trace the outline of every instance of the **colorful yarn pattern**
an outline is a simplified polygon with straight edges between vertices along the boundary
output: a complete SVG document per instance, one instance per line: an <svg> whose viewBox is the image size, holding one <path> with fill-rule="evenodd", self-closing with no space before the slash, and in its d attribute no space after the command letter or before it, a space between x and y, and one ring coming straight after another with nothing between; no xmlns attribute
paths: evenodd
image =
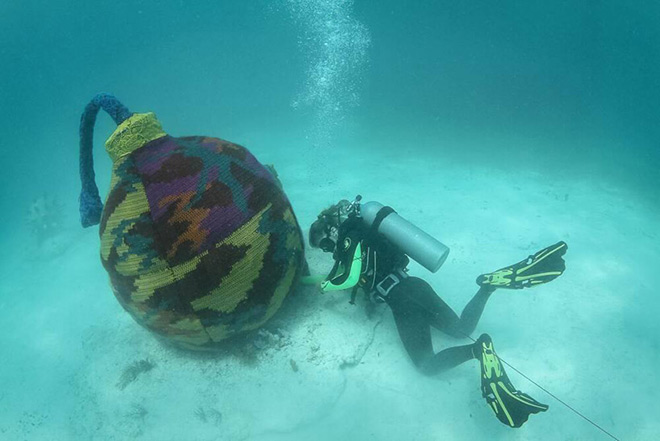
<svg viewBox="0 0 660 441"><path fill-rule="evenodd" d="M166 135L154 113L137 113L128 118L118 125L117 129L111 135L106 142L106 150L113 161L128 154L155 139L162 137Z"/></svg>
<svg viewBox="0 0 660 441"><path fill-rule="evenodd" d="M277 311L299 276L304 263L302 235L290 203L273 175L243 147L220 139L204 137L175 138L165 135L114 159L111 185L100 223L102 262L109 274L114 293L121 304L140 324L185 348L208 349L235 334L260 327Z"/></svg>

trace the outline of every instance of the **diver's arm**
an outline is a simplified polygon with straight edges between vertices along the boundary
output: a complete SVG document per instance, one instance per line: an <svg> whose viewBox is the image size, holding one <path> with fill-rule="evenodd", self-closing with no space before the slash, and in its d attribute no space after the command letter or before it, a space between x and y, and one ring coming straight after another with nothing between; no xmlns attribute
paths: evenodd
<svg viewBox="0 0 660 441"><path fill-rule="evenodd" d="M343 258L336 254L335 255L335 262L331 270L327 276L322 275L304 276L301 279L301 283L305 285L316 285L321 292L350 288L350 286L345 286L345 281L351 278L351 273L349 272L346 278L346 269L351 270L353 269L352 260L345 256ZM344 260L348 262L348 266L343 264ZM333 288L332 286L337 286L337 288ZM327 285L328 289L324 289Z"/></svg>
<svg viewBox="0 0 660 441"><path fill-rule="evenodd" d="M341 261L338 257L335 261L333 266L330 272L323 279L318 282L321 283L338 278L340 276L338 273L341 267Z"/></svg>
<svg viewBox="0 0 660 441"><path fill-rule="evenodd" d="M335 261L335 265L325 281L321 282L321 291L324 292L348 289L353 287L358 283L362 268L362 250L360 242L356 243L353 253L346 253L344 259ZM343 267L341 274L336 274L341 267Z"/></svg>

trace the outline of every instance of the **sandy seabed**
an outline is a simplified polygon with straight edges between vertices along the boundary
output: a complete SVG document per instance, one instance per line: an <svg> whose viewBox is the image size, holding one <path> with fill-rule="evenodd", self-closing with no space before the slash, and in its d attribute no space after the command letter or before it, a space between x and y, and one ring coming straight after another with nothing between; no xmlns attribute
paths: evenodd
<svg viewBox="0 0 660 441"><path fill-rule="evenodd" d="M312 287L300 287L263 331L229 346L217 356L198 356L167 347L135 323L114 299L98 257L97 231L71 229L52 239L37 257L30 247L19 251L19 259L3 264L0 300L3 358L0 368L0 439L13 440L449 440L600 440L608 437L511 370L509 374L515 386L551 407L547 413L532 416L523 429L511 430L496 420L480 395L478 365L475 360L437 377L425 377L415 370L398 339L391 312L384 305L368 306L362 299L350 306L348 291L321 295ZM365 155L354 154L350 167L311 172L304 164L266 156L263 162L274 162L304 229L325 205L358 194L386 204L451 247L450 258L436 275L413 263L410 273L425 278L458 313L476 291L475 276L519 260L561 239L569 244L566 274L550 284L525 291L498 291L492 297L474 335L489 332L502 358L623 440L647 440L660 438L657 367L659 362L658 301L650 286L660 266L657 212L642 199L611 183L574 179L549 180L546 175L524 171L515 174L416 156L401 158L382 153L377 163ZM122 388L117 386L127 366L146 358L155 365ZM327 273L331 257L312 249L307 255L312 273ZM436 349L469 342L434 334Z"/></svg>

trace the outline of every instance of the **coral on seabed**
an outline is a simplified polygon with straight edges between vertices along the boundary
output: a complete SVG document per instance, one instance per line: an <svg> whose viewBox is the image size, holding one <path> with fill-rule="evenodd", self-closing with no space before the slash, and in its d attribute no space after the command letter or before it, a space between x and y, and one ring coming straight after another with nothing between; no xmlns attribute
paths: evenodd
<svg viewBox="0 0 660 441"><path fill-rule="evenodd" d="M123 372L119 380L116 385L117 388L121 390L125 389L129 384L136 380L138 376L142 373L150 371L156 365L148 359L144 359L135 362L126 367Z"/></svg>
<svg viewBox="0 0 660 441"><path fill-rule="evenodd" d="M221 424L222 420L222 413L214 408L205 408L200 406L195 410L194 414L201 422L206 423L211 423L217 426Z"/></svg>

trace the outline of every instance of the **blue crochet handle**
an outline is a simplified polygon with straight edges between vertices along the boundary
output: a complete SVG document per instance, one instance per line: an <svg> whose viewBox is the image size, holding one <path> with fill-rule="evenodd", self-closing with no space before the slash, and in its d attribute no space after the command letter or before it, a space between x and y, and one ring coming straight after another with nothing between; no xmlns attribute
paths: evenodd
<svg viewBox="0 0 660 441"><path fill-rule="evenodd" d="M103 207L95 180L95 176L93 164L93 143L94 127L98 111L102 109L111 116L117 126L133 114L111 94L101 93L95 96L85 108L82 114L79 128L80 146L79 167L82 186L79 203L80 216L82 227L87 227L99 224Z"/></svg>

